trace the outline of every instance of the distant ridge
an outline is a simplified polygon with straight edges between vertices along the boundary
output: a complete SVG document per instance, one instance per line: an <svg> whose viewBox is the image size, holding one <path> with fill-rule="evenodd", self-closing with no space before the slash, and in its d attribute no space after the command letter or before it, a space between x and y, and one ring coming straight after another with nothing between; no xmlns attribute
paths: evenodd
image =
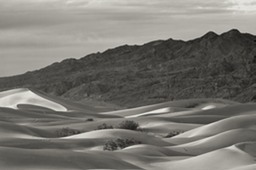
<svg viewBox="0 0 256 170"><path fill-rule="evenodd" d="M111 49L101 53L96 53L88 55L80 59L67 59L59 63L55 63L40 70L29 72L21 75L10 77L0 78L0 91L24 87L37 89L50 94L82 102L86 99L104 101L116 104L125 107L132 107L168 101L173 99L196 98L209 97L230 99L242 102L256 101L256 36L248 33L241 33L238 29L233 29L219 35L211 31L199 38L190 41L174 40L173 39L154 41L140 46L136 45L132 46L126 45Z"/></svg>

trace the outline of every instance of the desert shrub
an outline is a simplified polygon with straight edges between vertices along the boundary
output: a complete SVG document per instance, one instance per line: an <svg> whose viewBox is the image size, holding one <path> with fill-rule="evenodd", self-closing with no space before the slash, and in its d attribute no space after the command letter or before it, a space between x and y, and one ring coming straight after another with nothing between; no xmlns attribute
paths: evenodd
<svg viewBox="0 0 256 170"><path fill-rule="evenodd" d="M188 108L194 108L200 104L196 103L190 103L185 107Z"/></svg>
<svg viewBox="0 0 256 170"><path fill-rule="evenodd" d="M110 140L106 141L106 142L103 147L103 150L107 150L111 151L118 150L134 145L139 144L141 144L141 142L136 140L132 138L133 139L126 139L118 138L114 140Z"/></svg>
<svg viewBox="0 0 256 170"><path fill-rule="evenodd" d="M97 127L97 130L106 129L113 129L113 126L109 125L108 125L105 123L102 124Z"/></svg>
<svg viewBox="0 0 256 170"><path fill-rule="evenodd" d="M64 137L73 135L78 134L82 133L81 132L81 131L76 129L72 129L67 127L68 128L63 128L59 130L56 131L58 137Z"/></svg>
<svg viewBox="0 0 256 170"><path fill-rule="evenodd" d="M94 121L94 119L92 118L88 118L87 121Z"/></svg>
<svg viewBox="0 0 256 170"><path fill-rule="evenodd" d="M120 129L137 130L139 126L139 124L138 123L131 120L127 120L122 122L116 127Z"/></svg>
<svg viewBox="0 0 256 170"><path fill-rule="evenodd" d="M170 138L178 135L184 132L180 130L174 130L170 132L165 136L164 137L166 138Z"/></svg>

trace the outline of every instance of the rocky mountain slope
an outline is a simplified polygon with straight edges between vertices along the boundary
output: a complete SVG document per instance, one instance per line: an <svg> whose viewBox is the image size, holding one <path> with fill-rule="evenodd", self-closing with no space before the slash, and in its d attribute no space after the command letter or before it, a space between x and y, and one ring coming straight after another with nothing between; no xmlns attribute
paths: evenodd
<svg viewBox="0 0 256 170"><path fill-rule="evenodd" d="M171 39L151 42L140 46L131 46L125 45L99 53L91 54L80 59L68 59L59 63L55 63L42 69L11 77L0 78L0 91L24 87L37 89L50 94L82 102L85 99L90 99L112 103L125 107L132 107L167 101L174 99L195 98L222 98L245 102L256 100L256 36L246 33L242 33L234 29L219 35L213 32L209 32L202 37L189 41L175 40Z"/></svg>

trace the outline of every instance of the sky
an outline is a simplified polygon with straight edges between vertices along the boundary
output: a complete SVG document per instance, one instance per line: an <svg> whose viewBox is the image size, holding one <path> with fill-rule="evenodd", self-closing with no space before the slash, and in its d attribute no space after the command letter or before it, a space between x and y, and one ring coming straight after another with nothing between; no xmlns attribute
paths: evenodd
<svg viewBox="0 0 256 170"><path fill-rule="evenodd" d="M125 44L132 45L136 44L140 45L150 41L169 38L187 40L199 37L209 31L213 31L220 34L234 28L238 29L242 32L247 32L256 35L256 0L0 0L0 77L15 75L42 68L55 62L59 62L68 58L80 58L94 52L101 52Z"/></svg>

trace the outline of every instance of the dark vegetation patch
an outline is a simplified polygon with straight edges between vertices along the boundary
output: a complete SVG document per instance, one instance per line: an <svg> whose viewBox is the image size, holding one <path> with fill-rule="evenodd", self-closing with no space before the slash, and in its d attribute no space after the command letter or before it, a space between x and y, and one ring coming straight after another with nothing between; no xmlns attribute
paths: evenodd
<svg viewBox="0 0 256 170"><path fill-rule="evenodd" d="M102 124L97 127L97 130L106 129L121 129L134 130L138 130L139 126L139 123L136 122L131 120L127 120L123 121L116 126L115 127L111 125L108 125L105 123Z"/></svg>
<svg viewBox="0 0 256 170"><path fill-rule="evenodd" d="M174 130L170 132L165 136L163 137L168 138L170 138L178 135L185 132L181 130Z"/></svg>
<svg viewBox="0 0 256 170"><path fill-rule="evenodd" d="M56 131L57 136L60 137L64 137L74 135L82 133L81 132L81 131L77 129L73 129L68 127L67 128L63 128L59 130Z"/></svg>
<svg viewBox="0 0 256 170"><path fill-rule="evenodd" d="M116 139L113 140L113 139L106 141L106 142L103 147L103 150L113 151L118 150L120 150L127 147L134 145L141 144L141 142L134 139L133 138L129 139L118 138Z"/></svg>

